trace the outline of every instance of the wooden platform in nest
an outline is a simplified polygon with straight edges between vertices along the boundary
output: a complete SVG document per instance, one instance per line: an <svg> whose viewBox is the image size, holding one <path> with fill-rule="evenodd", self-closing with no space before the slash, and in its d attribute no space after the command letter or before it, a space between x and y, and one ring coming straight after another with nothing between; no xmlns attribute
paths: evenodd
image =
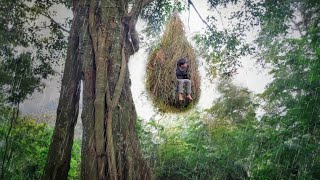
<svg viewBox="0 0 320 180"><path fill-rule="evenodd" d="M200 94L200 77L198 69L198 64L194 50L190 43L187 40L184 29L183 23L177 14L172 16L167 25L163 36L159 45L153 51L148 58L147 69L146 87L150 97L152 98L153 104L163 112L182 112L189 109L198 102ZM190 78L192 85L192 96L194 100L191 103L187 101L184 94L185 101L179 102L178 97L178 82L175 74L178 60L185 57L187 58L189 66Z"/></svg>

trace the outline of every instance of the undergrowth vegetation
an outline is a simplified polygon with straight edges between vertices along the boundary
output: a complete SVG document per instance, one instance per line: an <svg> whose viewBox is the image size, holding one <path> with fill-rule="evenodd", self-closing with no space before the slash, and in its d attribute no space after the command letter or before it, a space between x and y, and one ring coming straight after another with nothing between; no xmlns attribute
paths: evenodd
<svg viewBox="0 0 320 180"><path fill-rule="evenodd" d="M185 117L181 117L174 120L177 124L169 126L164 125L166 120L152 121L145 123L140 120L137 126L142 149L154 170L157 179L252 179L293 179L297 178L308 179L319 177L319 168L320 162L319 153L320 147L316 140L319 137L317 128L309 125L303 117L297 118L290 113L298 107L305 112L309 106L302 106L298 103L294 105L295 109L288 109L288 114L275 116L268 112L258 119L256 116L257 104L251 99L257 99L247 89L235 86L229 81L221 80L218 88L222 96L217 99L211 108L203 112L195 112ZM317 123L316 119L312 124ZM289 122L293 120L294 118L295 122Z"/></svg>
<svg viewBox="0 0 320 180"><path fill-rule="evenodd" d="M12 115L11 108L0 105L0 153L1 171L7 179L41 179L52 134L53 129L44 123L39 123L35 120L29 117L19 117L11 124L9 120ZM80 160L81 144L80 140L76 140L73 146L71 164L69 175L69 179L80 179ZM4 156L5 153L8 156Z"/></svg>

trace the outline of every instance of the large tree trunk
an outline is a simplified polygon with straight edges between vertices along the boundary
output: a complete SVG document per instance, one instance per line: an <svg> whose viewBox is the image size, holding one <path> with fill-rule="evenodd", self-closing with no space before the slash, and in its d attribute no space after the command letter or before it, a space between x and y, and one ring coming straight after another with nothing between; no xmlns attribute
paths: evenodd
<svg viewBox="0 0 320 180"><path fill-rule="evenodd" d="M81 17L81 13L83 13L80 8L74 9L74 19L71 28L69 39L67 54L63 76L61 89L59 103L57 111L57 115L55 127L49 150L44 172L42 179L48 180L51 179L67 179L70 166L71 152L73 143L74 129L77 120L79 109L80 86L81 74L81 70L82 64L80 60L78 55L79 49L79 28L82 23Z"/></svg>
<svg viewBox="0 0 320 180"><path fill-rule="evenodd" d="M138 47L136 36L134 28L137 16L144 2L137 1L130 15L127 12L127 2L116 0L91 0L89 5L88 12L83 28L83 50L84 54L83 59L84 64L83 68L84 80L84 99L82 119L84 127L82 147L82 156L81 173L82 179L152 179L151 170L140 153L134 126L137 117L130 88L130 79L127 64L129 57Z"/></svg>
<svg viewBox="0 0 320 180"><path fill-rule="evenodd" d="M137 118L130 88L130 79L127 64L130 56L139 48L138 39L135 29L136 22L141 9L152 0L136 0L130 12L128 12L128 0L80 0L79 4L74 5L76 10L70 36L68 53L65 68L55 130L51 145L43 179L66 179L70 164L70 157L73 138L73 133L78 113L79 89L81 74L83 78L83 110L82 114L83 130L81 168L81 179L153 179L151 171L147 163L142 156L139 150L137 138L135 131L135 122Z"/></svg>

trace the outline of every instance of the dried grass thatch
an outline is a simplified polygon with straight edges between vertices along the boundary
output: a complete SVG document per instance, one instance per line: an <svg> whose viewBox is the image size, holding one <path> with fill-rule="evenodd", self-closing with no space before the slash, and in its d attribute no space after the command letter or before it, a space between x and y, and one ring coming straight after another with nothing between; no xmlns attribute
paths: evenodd
<svg viewBox="0 0 320 180"><path fill-rule="evenodd" d="M147 90L155 105L163 112L181 112L190 109L192 105L198 102L200 94L200 77L198 69L198 64L194 50L190 43L189 43L185 34L183 23L176 12L168 22L163 36L159 45L154 50L149 57L147 65L147 75L146 84ZM192 81L192 96L194 100L191 104L186 99L182 102L179 102L177 88L178 84L175 73L177 61L185 56L188 60L190 76L190 80Z"/></svg>

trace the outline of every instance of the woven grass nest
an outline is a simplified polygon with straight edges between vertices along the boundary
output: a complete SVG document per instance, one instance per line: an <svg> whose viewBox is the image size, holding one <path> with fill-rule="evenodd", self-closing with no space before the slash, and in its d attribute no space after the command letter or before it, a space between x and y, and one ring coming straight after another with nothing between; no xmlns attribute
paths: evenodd
<svg viewBox="0 0 320 180"><path fill-rule="evenodd" d="M185 34L183 23L176 12L171 18L167 24L163 35L161 41L149 56L147 66L146 85L147 91L152 100L154 105L159 108L160 111L165 112L183 112L190 109L198 102L200 94L200 75L198 69L198 64L194 50L190 43L189 43ZM186 99L184 93L184 101L178 101L178 82L176 76L177 61L182 58L187 58L192 88L192 96L194 100L190 102Z"/></svg>

